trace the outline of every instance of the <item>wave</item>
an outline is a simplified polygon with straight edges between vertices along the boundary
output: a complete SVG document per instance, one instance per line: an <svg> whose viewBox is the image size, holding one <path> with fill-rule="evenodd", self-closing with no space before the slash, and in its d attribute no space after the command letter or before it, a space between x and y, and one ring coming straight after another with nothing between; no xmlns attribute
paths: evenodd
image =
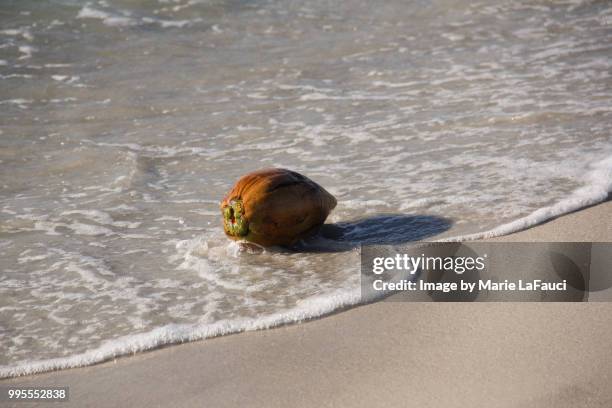
<svg viewBox="0 0 612 408"><path fill-rule="evenodd" d="M106 341L100 346L82 353L66 357L41 360L26 361L13 365L0 367L0 378L6 378L39 373L56 370L80 367L100 363L118 357L149 350L166 345L195 341L239 332L266 329L290 323L294 323L322 316L346 307L358 304L363 300L359 288L354 289L340 289L329 295L312 297L304 300L297 306L289 310L257 318L218 321L211 324L172 324L157 328L145 333L124 336Z"/></svg>
<svg viewBox="0 0 612 408"><path fill-rule="evenodd" d="M588 172L585 179L588 183L584 186L574 191L567 197L553 205L541 208L526 216L486 231L462 236L445 239L444 241L465 241L490 238L506 235L520 231L542 223L565 214L606 201L612 190L612 155L605 159L597 162L591 165L592 170Z"/></svg>
<svg viewBox="0 0 612 408"><path fill-rule="evenodd" d="M9 366L0 366L0 378L6 378L33 374L62 369L81 367L99 363L123 356L154 349L163 346L206 339L240 332L266 329L292 323L297 323L320 317L357 305L375 301L385 296L385 293L362 293L359 287L338 289L329 294L315 296L302 300L294 308L260 317L218 321L208 324L171 324L156 328L148 332L124 336L103 342L99 347L77 354L65 357L41 360L23 361ZM462 241L489 238L504 235L523 230L564 214L605 201L612 190L612 155L603 160L595 163L585 177L587 184L571 193L568 197L553 205L538 209L527 216L484 232L444 239L439 241Z"/></svg>

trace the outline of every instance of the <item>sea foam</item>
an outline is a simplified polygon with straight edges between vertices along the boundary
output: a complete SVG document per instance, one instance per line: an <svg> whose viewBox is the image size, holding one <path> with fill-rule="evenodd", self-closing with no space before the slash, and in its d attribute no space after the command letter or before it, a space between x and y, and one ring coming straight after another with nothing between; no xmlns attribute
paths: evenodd
<svg viewBox="0 0 612 408"><path fill-rule="evenodd" d="M297 306L289 310L254 319L221 320L211 324L171 324L157 328L145 333L125 336L111 340L104 341L99 347L69 357L40 360L24 361L14 365L6 366L0 366L0 378L4 378L38 373L55 370L91 365L122 356L156 348L160 346L204 339L239 332L266 329L284 324L298 322L329 313L343 307L354 305L362 299L359 289L348 290L343 289L323 297L312 297L302 302Z"/></svg>
<svg viewBox="0 0 612 408"><path fill-rule="evenodd" d="M605 159L592 164L591 169L584 177L585 185L579 188L560 201L550 206L541 208L524 217L486 231L452 238L444 239L450 241L464 241L490 238L514 233L542 223L562 215L605 201L612 192L612 155Z"/></svg>

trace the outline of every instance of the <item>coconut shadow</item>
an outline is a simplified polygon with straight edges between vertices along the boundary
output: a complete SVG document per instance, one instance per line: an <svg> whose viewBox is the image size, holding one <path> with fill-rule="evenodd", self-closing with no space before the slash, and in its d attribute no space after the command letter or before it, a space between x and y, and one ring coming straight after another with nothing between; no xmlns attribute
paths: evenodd
<svg viewBox="0 0 612 408"><path fill-rule="evenodd" d="M341 252L353 250L361 245L397 245L420 240L440 234L450 229L453 223L451 219L430 215L380 214L374 216L356 220L323 225L317 234L300 242L289 249L296 252Z"/></svg>

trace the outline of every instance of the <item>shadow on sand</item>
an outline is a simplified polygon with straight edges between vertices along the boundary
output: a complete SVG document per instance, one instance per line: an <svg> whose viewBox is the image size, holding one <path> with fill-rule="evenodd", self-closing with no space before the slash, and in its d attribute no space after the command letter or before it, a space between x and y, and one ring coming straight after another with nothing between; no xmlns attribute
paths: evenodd
<svg viewBox="0 0 612 408"><path fill-rule="evenodd" d="M397 245L434 236L446 231L453 225L450 219L429 215L380 214L371 217L345 222L323 225L318 234L301 242L290 250L298 252L337 252L348 251L363 245Z"/></svg>

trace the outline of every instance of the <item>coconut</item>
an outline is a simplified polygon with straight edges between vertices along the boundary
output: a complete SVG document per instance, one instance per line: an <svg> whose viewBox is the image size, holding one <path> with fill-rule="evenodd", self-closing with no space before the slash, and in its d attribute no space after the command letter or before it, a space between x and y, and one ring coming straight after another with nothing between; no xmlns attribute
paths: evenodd
<svg viewBox="0 0 612 408"><path fill-rule="evenodd" d="M264 246L291 246L299 240L317 232L337 203L336 199L322 187L308 178L294 171L278 168L259 170L242 176L236 183L220 204L223 220L224 231L229 238L236 240L244 240Z"/></svg>

